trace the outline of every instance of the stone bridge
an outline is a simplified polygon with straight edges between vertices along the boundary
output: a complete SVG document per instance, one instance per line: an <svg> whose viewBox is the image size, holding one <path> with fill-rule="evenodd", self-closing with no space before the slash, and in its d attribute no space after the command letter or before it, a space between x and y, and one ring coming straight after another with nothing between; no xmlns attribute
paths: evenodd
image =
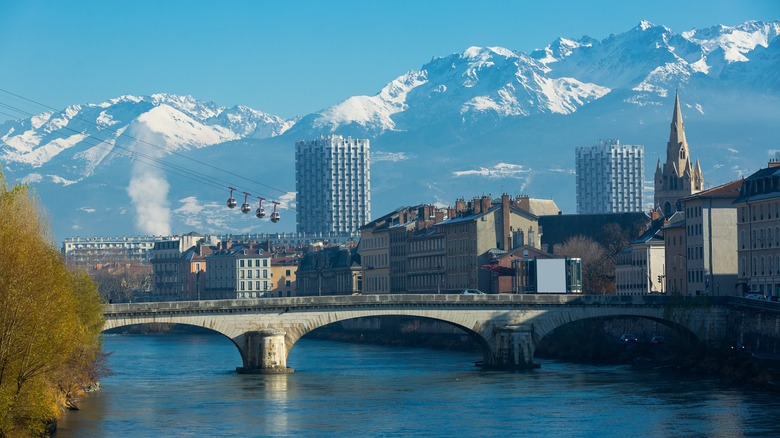
<svg viewBox="0 0 780 438"><path fill-rule="evenodd" d="M311 331L329 324L355 318L383 316L404 316L424 318L447 322L464 330L481 346L484 366L499 368L518 368L533 367L533 357L537 343L555 329L571 322L592 318L629 317L646 318L665 325L709 347L722 347L742 343L741 334L734 330L736 325L744 326L743 314L735 324L735 314L741 302L756 301L727 297L708 298L696 297L568 295L509 295L394 294L390 295L369 295L174 302L113 304L104 306L105 330L136 324L157 323L176 323L202 327L218 332L232 340L241 354L243 365L236 371L247 373L283 373L293 371L287 367L287 357L297 340ZM780 304L766 302L776 319L780 322ZM748 306L744 311L762 314L766 309L752 309Z"/></svg>

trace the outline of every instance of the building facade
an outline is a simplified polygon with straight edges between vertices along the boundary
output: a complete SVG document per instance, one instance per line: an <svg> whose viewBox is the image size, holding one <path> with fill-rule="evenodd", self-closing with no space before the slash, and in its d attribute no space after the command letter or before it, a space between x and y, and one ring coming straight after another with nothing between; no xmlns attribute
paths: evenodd
<svg viewBox="0 0 780 438"><path fill-rule="evenodd" d="M63 242L61 250L67 264L74 266L91 267L97 264L122 263L149 264L150 254L156 241L169 240L171 236L123 236L121 237L84 237L66 238Z"/></svg>
<svg viewBox="0 0 780 438"><path fill-rule="evenodd" d="M577 147L575 153L576 175L577 211L580 214L638 212L643 211L644 156L644 147L640 145L622 145L619 140L602 140L594 146Z"/></svg>
<svg viewBox="0 0 780 438"><path fill-rule="evenodd" d="M271 273L272 283L271 296L278 297L291 297L296 295L296 277L297 265L301 258L296 255L286 255L284 256L274 256L271 260Z"/></svg>
<svg viewBox="0 0 780 438"><path fill-rule="evenodd" d="M676 94L670 133L670 138L666 148L666 161L662 166L659 158L655 174L655 185L654 208L661 210L666 218L671 217L674 212L682 209L681 199L701 191L704 184L702 172L698 160L693 166L684 130L684 125L678 96Z"/></svg>
<svg viewBox="0 0 780 438"><path fill-rule="evenodd" d="M687 294L716 296L736 294L738 256L737 251L738 246L737 239L738 232L737 217L737 209L733 203L738 198L743 181L740 179L696 194L681 200L685 214L686 270Z"/></svg>
<svg viewBox="0 0 780 438"><path fill-rule="evenodd" d="M436 230L444 235L445 263L446 274L444 281L444 288L450 291L457 291L467 289L477 289L487 292L491 289L492 275L489 270L483 269L483 265L488 265L493 256L492 250L497 249L507 251L519 246L528 245L536 248L540 247L541 232L539 232L538 217L520 208L505 194L494 204L489 196L474 199L467 205L461 201L456 203L455 213L458 216L435 225Z"/></svg>
<svg viewBox="0 0 780 438"><path fill-rule="evenodd" d="M271 273L271 255L255 244L241 244L233 245L225 244L223 248L205 257L206 263L206 282L204 299L238 299L266 297L273 287Z"/></svg>
<svg viewBox="0 0 780 438"><path fill-rule="evenodd" d="M753 293L771 297L780 297L780 161L772 160L767 167L756 172L745 179L735 203L737 211L738 253L738 293Z"/></svg>
<svg viewBox="0 0 780 438"><path fill-rule="evenodd" d="M665 293L664 286L665 264L665 253L663 232L662 228L663 222L658 221L647 231L633 242L617 256L615 272L616 295L643 295L651 293Z"/></svg>
<svg viewBox="0 0 780 438"><path fill-rule="evenodd" d="M296 142L296 154L297 228L298 233L352 233L371 220L370 183L370 153L369 140L361 139L345 138L339 135L328 135L315 140Z"/></svg>
<svg viewBox="0 0 780 438"><path fill-rule="evenodd" d="M677 211L670 218L664 219L664 225L662 229L664 237L665 259L666 267L665 272L666 292L673 295L687 295L687 253L686 226L685 215L683 211Z"/></svg>
<svg viewBox="0 0 780 438"><path fill-rule="evenodd" d="M363 285L361 265L361 257L354 248L333 246L323 248L318 251L312 251L304 255L300 261L296 272L297 296L312 296L349 295L361 292Z"/></svg>

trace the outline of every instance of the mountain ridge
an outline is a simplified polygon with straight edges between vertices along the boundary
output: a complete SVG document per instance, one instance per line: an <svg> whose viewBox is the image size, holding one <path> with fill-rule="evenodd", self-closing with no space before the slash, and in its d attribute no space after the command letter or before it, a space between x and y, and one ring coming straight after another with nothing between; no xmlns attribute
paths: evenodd
<svg viewBox="0 0 780 438"><path fill-rule="evenodd" d="M410 70L386 84L374 96L353 96L320 111L290 120L240 105L228 108L187 96L159 93L146 96L123 95L97 104L74 104L60 111L48 110L29 118L0 124L0 160L8 179L33 183L42 196L57 197L58 188L74 194L81 185L103 194L87 204L76 199L48 202L56 217L75 217L70 224L55 227L58 237L89 228L98 204L112 204L117 226L139 229L137 224L129 226L130 209L125 208L130 169L134 154L146 153L163 163L176 162L188 169L194 164L182 160L182 155L213 163L218 155L220 169L260 175L247 184L255 195L284 200L289 220L284 231L292 231L294 204L292 190L270 190L257 182L270 175L274 187L294 187L293 143L330 133L371 138L374 157L373 170L374 213L417 202L452 203L457 195L473 196L474 186L491 191L532 191L542 198L549 184L568 186L569 195L559 195L562 209L571 211L574 186L571 176L573 148L603 138L623 137L623 143L647 144L646 167L654 164L671 112L670 100L675 89L681 91L687 128L706 127L701 154L714 152L704 160L705 174L726 168L731 178L761 162L753 156L762 149L769 155L772 139L762 130L779 115L775 105L780 97L780 20L771 22L751 21L735 26L716 26L679 33L643 20L629 31L599 40L584 36L576 40L562 37L528 54L497 46L467 48L462 52L433 58L416 70ZM204 231L276 230L265 223L197 218L208 207L218 219L222 202L203 200L200 210L192 207L193 190L171 184L168 203L173 211L187 204L192 217L172 218L174 230L191 223L204 225ZM193 170L215 181L211 168ZM402 194L419 194L422 199L403 201ZM752 119L742 112L751 106L758 110ZM697 155L696 136L690 136L693 155ZM167 175L170 180L179 180L182 175ZM557 171L546 163L559 162Z"/></svg>

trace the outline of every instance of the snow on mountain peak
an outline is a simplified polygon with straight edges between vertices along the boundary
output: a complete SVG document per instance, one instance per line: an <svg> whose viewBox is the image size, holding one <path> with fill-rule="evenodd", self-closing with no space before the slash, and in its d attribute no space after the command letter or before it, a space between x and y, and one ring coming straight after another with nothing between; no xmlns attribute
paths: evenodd
<svg viewBox="0 0 780 438"><path fill-rule="evenodd" d="M650 28L655 27L655 25L650 22L646 20L642 20L638 26L642 31L644 31Z"/></svg>
<svg viewBox="0 0 780 438"><path fill-rule="evenodd" d="M745 62L749 60L746 54L752 51L758 46L767 47L780 33L780 21L769 22L755 21L749 21L737 26L728 26L720 25L700 30L694 29L680 34L685 38L701 46L706 55L718 49L723 49L725 59L728 63L735 62Z"/></svg>
<svg viewBox="0 0 780 438"><path fill-rule="evenodd" d="M406 109L406 98L409 91L427 82L427 71L410 71L388 83L376 96L354 96L334 106L320 112L314 123L314 128L324 128L333 131L337 125L355 123L364 127L372 127L381 131L395 129L395 123L391 116Z"/></svg>
<svg viewBox="0 0 780 438"><path fill-rule="evenodd" d="M219 126L207 126L195 120L187 114L165 103L155 107L136 118L135 123L142 126L148 131L158 134L165 140L168 150L187 149L191 147L201 147L241 138L239 136L226 128Z"/></svg>

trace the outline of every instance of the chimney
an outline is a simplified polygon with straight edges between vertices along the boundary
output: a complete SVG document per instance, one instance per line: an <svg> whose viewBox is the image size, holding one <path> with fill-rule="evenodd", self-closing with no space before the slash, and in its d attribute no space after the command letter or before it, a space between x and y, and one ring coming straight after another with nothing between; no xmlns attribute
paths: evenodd
<svg viewBox="0 0 780 438"><path fill-rule="evenodd" d="M510 230L510 200L508 194L504 193L501 197L502 215L502 239L503 249L507 251L512 249Z"/></svg>
<svg viewBox="0 0 780 438"><path fill-rule="evenodd" d="M521 195L516 198L516 201L517 207L528 212L531 212L530 203L530 199L528 195Z"/></svg>
<svg viewBox="0 0 780 438"><path fill-rule="evenodd" d="M771 168L780 167L780 158L773 158L768 161L768 168Z"/></svg>
<svg viewBox="0 0 780 438"><path fill-rule="evenodd" d="M455 213L456 215L466 210L467 208L466 202L465 201L462 197L457 200L456 199L455 209Z"/></svg>
<svg viewBox="0 0 780 438"><path fill-rule="evenodd" d="M481 213L481 204L479 198L474 197L470 203L471 214L476 215Z"/></svg>
<svg viewBox="0 0 780 438"><path fill-rule="evenodd" d="M492 200L490 196L491 195L483 195L480 200L481 204L481 210L484 214L486 212L490 209Z"/></svg>

